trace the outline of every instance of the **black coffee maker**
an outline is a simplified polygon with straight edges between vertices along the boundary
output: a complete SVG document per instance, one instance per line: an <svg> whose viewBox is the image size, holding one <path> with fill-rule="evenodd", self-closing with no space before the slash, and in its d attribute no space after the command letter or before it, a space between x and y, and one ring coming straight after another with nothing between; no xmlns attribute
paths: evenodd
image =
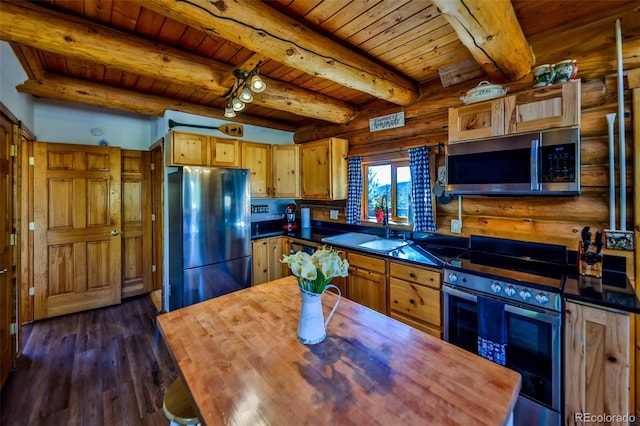
<svg viewBox="0 0 640 426"><path fill-rule="evenodd" d="M294 230L297 226L296 221L296 204L288 204L285 208L284 224L283 227L285 230L290 231Z"/></svg>

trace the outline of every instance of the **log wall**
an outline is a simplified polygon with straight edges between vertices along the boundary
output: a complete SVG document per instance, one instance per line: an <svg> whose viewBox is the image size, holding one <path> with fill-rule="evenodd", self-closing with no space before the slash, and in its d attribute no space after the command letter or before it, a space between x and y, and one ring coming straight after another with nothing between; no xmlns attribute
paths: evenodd
<svg viewBox="0 0 640 426"><path fill-rule="evenodd" d="M581 81L581 195L568 197L549 196L525 197L462 197L463 224L461 236L478 235L563 245L574 251L580 239L580 232L584 226L590 226L593 233L597 230L609 229L609 212L608 177L609 173L608 134L606 114L617 111L617 96L616 75ZM426 144L447 143L448 106L460 106L459 93L445 94L443 90L434 97L430 96L412 107L405 109L406 124L403 128L373 133L368 133L368 128L335 135L350 140L350 155L363 155L393 151ZM631 90L625 89L625 96L627 213L627 229L633 229L634 189L633 172L633 123L631 111ZM436 203L436 217L437 233L450 234L450 220L457 218L458 210L457 199L445 205ZM603 253L626 257L629 277L633 280L635 273L633 251L608 250L604 248ZM313 220L329 221L329 206L304 202L312 208ZM432 160L432 179L438 166L444 165L444 150L440 150ZM341 207L338 222L344 222L344 202L333 202L331 208ZM511 93L530 89L530 84L512 87ZM616 201L620 200L618 173L616 169ZM617 125L616 121L616 165L618 164L617 139ZM619 211L616 210L616 223L619 229ZM378 110L370 115L382 115ZM369 118L361 117L363 122Z"/></svg>

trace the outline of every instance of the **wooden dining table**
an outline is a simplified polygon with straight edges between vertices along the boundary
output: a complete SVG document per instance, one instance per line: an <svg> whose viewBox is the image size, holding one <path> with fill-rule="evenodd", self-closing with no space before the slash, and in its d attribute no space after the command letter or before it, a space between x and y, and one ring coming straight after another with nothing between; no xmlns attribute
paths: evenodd
<svg viewBox="0 0 640 426"><path fill-rule="evenodd" d="M501 425L510 423L521 384L521 376L516 372L498 365L343 297L327 328L326 340L314 345L305 345L296 340L301 297L294 277L286 277L160 315L158 325L182 377L202 424L212 425ZM337 299L336 293L324 292L323 307L326 316Z"/></svg>

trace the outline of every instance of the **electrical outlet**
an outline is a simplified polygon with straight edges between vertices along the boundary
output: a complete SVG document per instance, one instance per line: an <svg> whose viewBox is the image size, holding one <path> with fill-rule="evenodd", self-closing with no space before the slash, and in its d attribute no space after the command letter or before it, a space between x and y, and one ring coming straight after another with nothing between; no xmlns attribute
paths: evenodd
<svg viewBox="0 0 640 426"><path fill-rule="evenodd" d="M330 210L330 219L337 220L339 215L339 210Z"/></svg>
<svg viewBox="0 0 640 426"><path fill-rule="evenodd" d="M461 233L462 227L462 221L458 219L452 219L451 222L451 232L454 233Z"/></svg>

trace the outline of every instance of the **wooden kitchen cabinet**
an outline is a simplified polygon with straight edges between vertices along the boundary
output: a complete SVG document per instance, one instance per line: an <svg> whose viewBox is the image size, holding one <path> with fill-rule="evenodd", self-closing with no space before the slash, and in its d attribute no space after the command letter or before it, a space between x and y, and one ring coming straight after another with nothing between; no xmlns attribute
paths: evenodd
<svg viewBox="0 0 640 426"><path fill-rule="evenodd" d="M241 167L241 152L240 141L232 139L218 138L210 137L211 162L212 166L235 168Z"/></svg>
<svg viewBox="0 0 640 426"><path fill-rule="evenodd" d="M623 312L603 309L566 300L565 304L564 391L565 396L564 425L576 425L584 423L575 419L577 413L608 414L630 414L630 316Z"/></svg>
<svg viewBox="0 0 640 426"><path fill-rule="evenodd" d="M449 143L455 143L490 137L539 131L555 128L579 126L581 114L581 98L580 80L573 80L566 83L528 90L500 98L449 109Z"/></svg>
<svg viewBox="0 0 640 426"><path fill-rule="evenodd" d="M499 136L504 135L505 128L504 123L504 98L467 105L461 107L449 109L449 143L452 143L495 136Z"/></svg>
<svg viewBox="0 0 640 426"><path fill-rule="evenodd" d="M350 252L346 254L350 265L347 280L347 297L353 301L359 303L386 315L388 311L387 306L387 292L386 261L383 259Z"/></svg>
<svg viewBox="0 0 640 426"><path fill-rule="evenodd" d="M579 126L581 113L580 90L580 79L562 84L557 84L537 89L529 90L505 97L505 134L512 134L530 132L562 127Z"/></svg>
<svg viewBox="0 0 640 426"><path fill-rule="evenodd" d="M389 298L390 302L389 313L391 317L437 337L442 338L441 289L441 271L404 263L390 261L389 266Z"/></svg>
<svg viewBox="0 0 640 426"><path fill-rule="evenodd" d="M346 158L348 151L348 140L336 138L329 138L312 142L301 144L301 198L306 199L338 200L347 199L347 163Z"/></svg>
<svg viewBox="0 0 640 426"><path fill-rule="evenodd" d="M256 285L260 284L289 275L289 270L287 264L280 262L283 254L289 254L289 240L285 237L272 237L256 240L252 242L252 285Z"/></svg>
<svg viewBox="0 0 640 426"><path fill-rule="evenodd" d="M218 138L205 135L171 131L170 144L167 158L169 165L178 166L201 166L240 167L240 141L232 139Z"/></svg>
<svg viewBox="0 0 640 426"><path fill-rule="evenodd" d="M242 168L250 169L250 176L251 198L266 198L271 196L272 190L271 181L272 183L271 172L271 144L266 144L242 141Z"/></svg>
<svg viewBox="0 0 640 426"><path fill-rule="evenodd" d="M288 144L290 145L272 145L272 196L282 198L300 198L300 160L299 145Z"/></svg>
<svg viewBox="0 0 640 426"><path fill-rule="evenodd" d="M209 136L203 135L171 131L170 134L170 145L168 151L167 159L168 165L179 166L207 166L211 164L210 145Z"/></svg>

